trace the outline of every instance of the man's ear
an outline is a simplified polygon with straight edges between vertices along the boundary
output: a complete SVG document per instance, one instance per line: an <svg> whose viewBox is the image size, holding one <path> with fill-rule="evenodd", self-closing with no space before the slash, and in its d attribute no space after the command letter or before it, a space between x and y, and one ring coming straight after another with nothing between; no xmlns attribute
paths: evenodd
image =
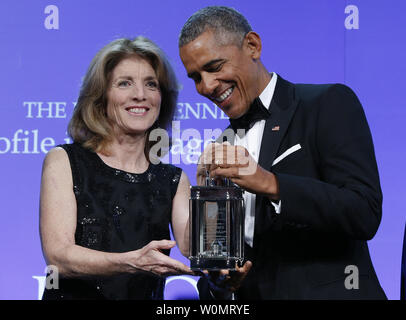
<svg viewBox="0 0 406 320"><path fill-rule="evenodd" d="M254 31L250 31L245 35L243 43L244 48L246 49L252 58L256 60L260 59L262 48L262 44L260 36L255 32Z"/></svg>

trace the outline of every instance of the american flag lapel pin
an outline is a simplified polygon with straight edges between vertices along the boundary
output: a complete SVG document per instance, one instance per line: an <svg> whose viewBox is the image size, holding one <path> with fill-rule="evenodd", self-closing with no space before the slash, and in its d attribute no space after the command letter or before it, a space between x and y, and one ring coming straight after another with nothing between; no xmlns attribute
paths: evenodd
<svg viewBox="0 0 406 320"><path fill-rule="evenodd" d="M272 129L272 131L279 131L280 130L280 126L278 124L276 127L275 125Z"/></svg>

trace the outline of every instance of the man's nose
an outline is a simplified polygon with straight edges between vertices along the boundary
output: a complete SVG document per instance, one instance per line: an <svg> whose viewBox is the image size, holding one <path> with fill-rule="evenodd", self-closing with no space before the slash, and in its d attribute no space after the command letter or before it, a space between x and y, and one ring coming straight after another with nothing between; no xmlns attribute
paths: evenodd
<svg viewBox="0 0 406 320"><path fill-rule="evenodd" d="M205 96L214 96L215 90L218 86L219 83L215 76L208 73L203 73L202 76L200 84L199 93Z"/></svg>

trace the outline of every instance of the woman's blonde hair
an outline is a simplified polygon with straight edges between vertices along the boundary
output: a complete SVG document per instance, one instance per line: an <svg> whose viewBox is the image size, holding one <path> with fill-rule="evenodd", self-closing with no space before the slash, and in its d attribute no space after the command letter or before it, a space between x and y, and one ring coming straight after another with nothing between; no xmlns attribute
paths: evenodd
<svg viewBox="0 0 406 320"><path fill-rule="evenodd" d="M148 160L149 150L155 142L150 142L148 138L149 133L155 128L160 128L167 129L175 113L178 94L178 84L175 74L164 53L157 45L147 38L140 36L133 40L127 39L118 39L108 44L98 52L91 62L83 81L78 99L71 119L68 126L68 132L73 141L80 143L85 147L97 152L108 153L107 146L111 142L113 131L107 117L107 91L111 81L112 72L119 62L126 58L136 55L146 60L151 65L155 72L159 82L161 97L161 106L159 115L157 120L147 133L147 138L144 152Z"/></svg>

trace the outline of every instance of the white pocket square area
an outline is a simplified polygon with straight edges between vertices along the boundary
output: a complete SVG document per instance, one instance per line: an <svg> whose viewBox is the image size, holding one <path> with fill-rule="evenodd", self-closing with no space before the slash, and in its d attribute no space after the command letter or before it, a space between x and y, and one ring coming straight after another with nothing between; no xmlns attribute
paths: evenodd
<svg viewBox="0 0 406 320"><path fill-rule="evenodd" d="M301 149L301 145L300 144L296 144L288 149L282 154L273 161L272 166L276 165L278 163L286 157L295 152Z"/></svg>

